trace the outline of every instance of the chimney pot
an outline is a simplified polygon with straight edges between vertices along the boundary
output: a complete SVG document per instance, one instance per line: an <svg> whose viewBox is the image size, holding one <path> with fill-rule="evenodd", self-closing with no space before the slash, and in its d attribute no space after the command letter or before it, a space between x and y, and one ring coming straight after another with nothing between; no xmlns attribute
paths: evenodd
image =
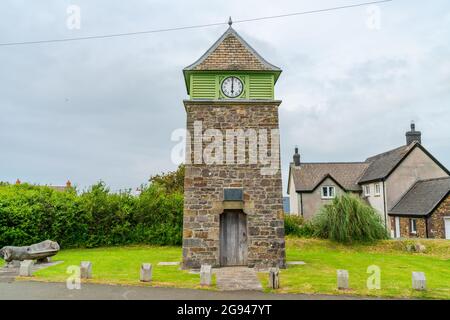
<svg viewBox="0 0 450 320"><path fill-rule="evenodd" d="M411 125L410 126L411 130L407 132L406 133L406 141L407 145L412 144L410 143L416 142L421 143L421 132L415 130L415 125L414 121L411 121Z"/></svg>

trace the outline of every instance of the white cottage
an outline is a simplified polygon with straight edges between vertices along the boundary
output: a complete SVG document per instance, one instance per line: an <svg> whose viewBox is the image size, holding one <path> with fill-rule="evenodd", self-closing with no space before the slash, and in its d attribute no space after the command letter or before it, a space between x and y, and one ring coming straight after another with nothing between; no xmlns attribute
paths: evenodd
<svg viewBox="0 0 450 320"><path fill-rule="evenodd" d="M411 123L411 130L406 133L406 144L397 148L366 159L364 162L333 163L301 163L297 147L290 167L288 185L288 192L290 199L290 214L299 215L309 219L317 213L321 206L329 202L337 195L347 192L358 194L377 210L393 236L395 235L395 228L388 217L393 207L403 199L411 188L420 181L437 179L450 176L449 171L421 145L421 133L415 130L415 125Z"/></svg>

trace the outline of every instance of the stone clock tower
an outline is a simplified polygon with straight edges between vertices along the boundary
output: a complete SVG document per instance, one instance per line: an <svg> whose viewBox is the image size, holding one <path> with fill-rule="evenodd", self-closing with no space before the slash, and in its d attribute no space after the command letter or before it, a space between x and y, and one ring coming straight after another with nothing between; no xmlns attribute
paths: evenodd
<svg viewBox="0 0 450 320"><path fill-rule="evenodd" d="M274 86L282 70L263 59L230 25L230 27L201 58L183 70L189 98L183 102L187 115L187 131L183 241L183 268L197 268L204 264L209 264L215 267L241 265L260 269L274 266L285 267L285 251L281 172L280 168L278 107L282 101L274 100Z"/></svg>

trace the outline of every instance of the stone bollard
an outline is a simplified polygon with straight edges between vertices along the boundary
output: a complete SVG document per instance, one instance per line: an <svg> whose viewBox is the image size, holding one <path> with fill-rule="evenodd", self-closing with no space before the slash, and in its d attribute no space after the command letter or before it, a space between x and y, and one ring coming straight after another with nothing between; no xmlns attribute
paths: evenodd
<svg viewBox="0 0 450 320"><path fill-rule="evenodd" d="M425 274L422 272L412 272L412 287L414 290L418 290L423 291L421 290L426 290L426 281Z"/></svg>
<svg viewBox="0 0 450 320"><path fill-rule="evenodd" d="M140 273L140 281L143 282L151 282L152 280L152 265L149 263L142 263Z"/></svg>
<svg viewBox="0 0 450 320"><path fill-rule="evenodd" d="M26 277L30 277L32 276L34 261L32 260L25 260L20 263L19 274L19 276Z"/></svg>
<svg viewBox="0 0 450 320"><path fill-rule="evenodd" d="M82 279L91 279L92 277L92 263L89 261L82 261L80 265L80 274Z"/></svg>
<svg viewBox="0 0 450 320"><path fill-rule="evenodd" d="M347 270L337 270L337 286L339 290L344 290L349 288L349 274Z"/></svg>
<svg viewBox="0 0 450 320"><path fill-rule="evenodd" d="M205 286L211 286L212 280L212 269L211 265L201 265L200 274L200 285Z"/></svg>
<svg viewBox="0 0 450 320"><path fill-rule="evenodd" d="M269 288L274 289L279 289L279 268L270 268L269 273Z"/></svg>

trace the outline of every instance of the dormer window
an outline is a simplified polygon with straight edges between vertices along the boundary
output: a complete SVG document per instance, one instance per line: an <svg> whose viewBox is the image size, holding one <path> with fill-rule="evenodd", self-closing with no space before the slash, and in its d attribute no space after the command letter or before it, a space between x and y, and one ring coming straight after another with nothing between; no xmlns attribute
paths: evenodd
<svg viewBox="0 0 450 320"><path fill-rule="evenodd" d="M331 199L335 198L335 187L333 186L325 186L321 188L323 189L322 190L321 195L322 199Z"/></svg>

